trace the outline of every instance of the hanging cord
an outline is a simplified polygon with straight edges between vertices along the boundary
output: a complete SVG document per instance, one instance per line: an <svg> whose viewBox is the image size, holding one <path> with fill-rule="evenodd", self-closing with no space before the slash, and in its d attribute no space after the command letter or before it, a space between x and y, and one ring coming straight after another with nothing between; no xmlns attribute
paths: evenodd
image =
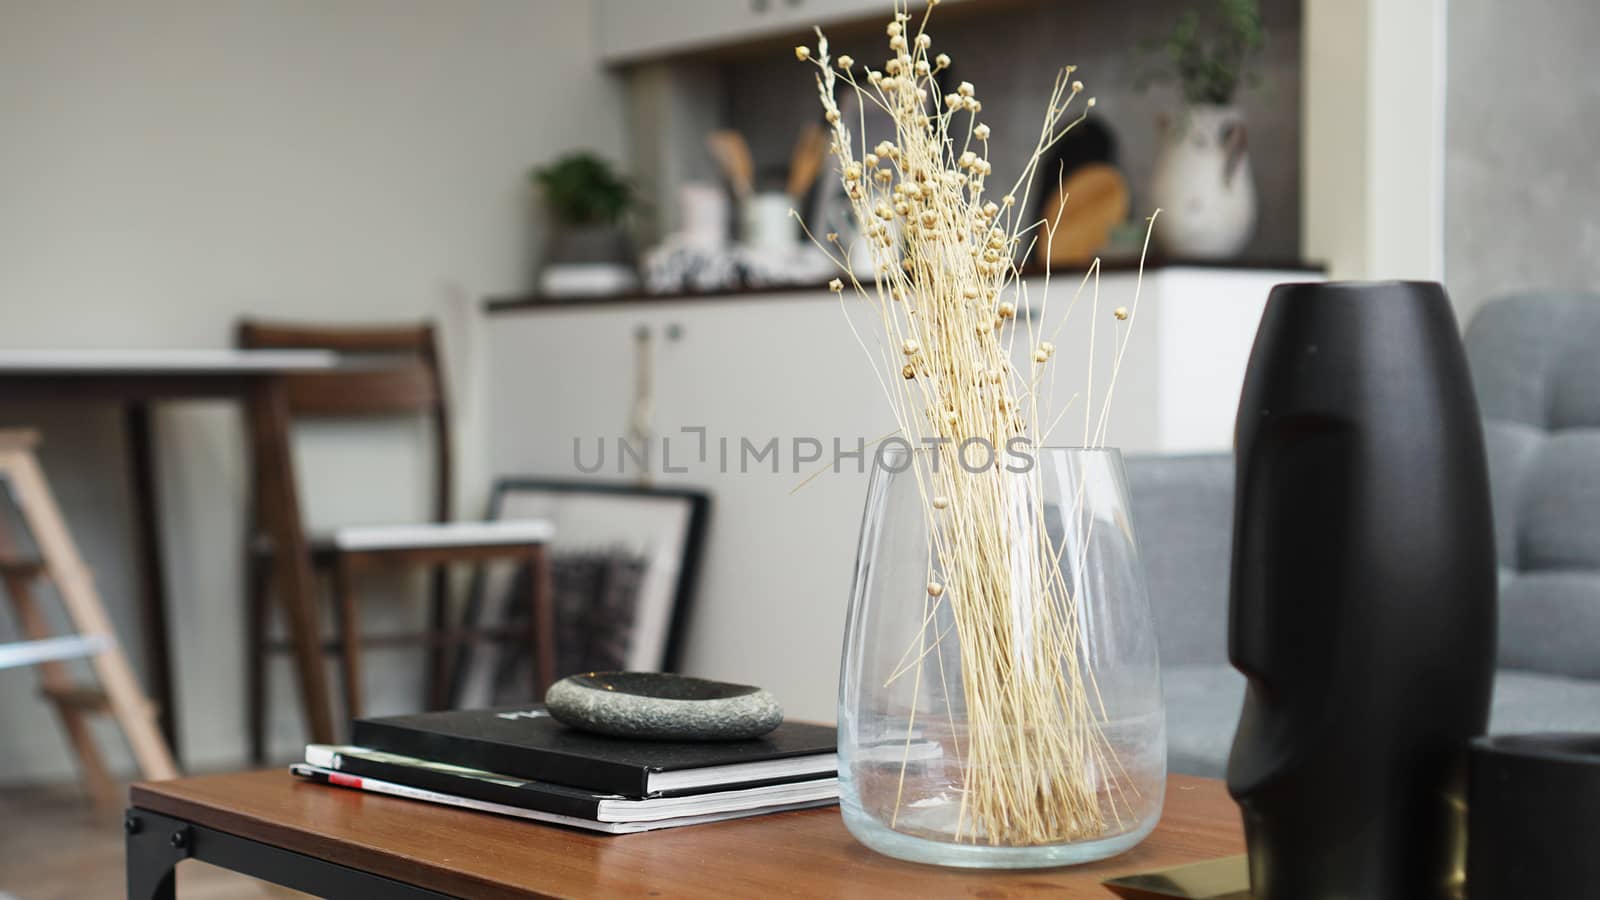
<svg viewBox="0 0 1600 900"><path fill-rule="evenodd" d="M652 435L652 426L654 394L653 347L652 333L649 326L640 324L635 331L634 352L635 373L633 398L629 430L629 441L633 446L643 448L645 463L638 472L637 481L641 487L651 487L653 480L653 471L649 461L649 448Z"/></svg>

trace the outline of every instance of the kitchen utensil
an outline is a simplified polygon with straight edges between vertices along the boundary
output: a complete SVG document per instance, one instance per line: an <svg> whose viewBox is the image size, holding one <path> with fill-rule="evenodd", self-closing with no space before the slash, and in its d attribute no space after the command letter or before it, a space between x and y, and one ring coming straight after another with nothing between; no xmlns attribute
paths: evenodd
<svg viewBox="0 0 1600 900"><path fill-rule="evenodd" d="M738 132L724 129L710 132L706 138L708 148L738 197L747 198L754 193L754 164L748 143Z"/></svg>
<svg viewBox="0 0 1600 900"><path fill-rule="evenodd" d="M1036 251L1039 261L1053 265L1070 265L1088 262L1106 245L1114 228L1127 218L1129 207L1129 191L1125 179L1116 167L1103 163L1088 163L1069 173L1064 182L1048 196L1041 210L1041 217L1050 231L1048 242L1042 234Z"/></svg>
<svg viewBox="0 0 1600 900"><path fill-rule="evenodd" d="M826 158L828 143L827 133L823 127L813 123L805 128L797 139L791 155L787 184L787 194L797 202L809 192L819 173Z"/></svg>

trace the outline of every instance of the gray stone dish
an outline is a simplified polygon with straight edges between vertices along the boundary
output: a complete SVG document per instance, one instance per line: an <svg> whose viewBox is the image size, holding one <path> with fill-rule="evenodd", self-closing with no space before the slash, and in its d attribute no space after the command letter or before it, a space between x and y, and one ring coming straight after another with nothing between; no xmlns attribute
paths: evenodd
<svg viewBox="0 0 1600 900"><path fill-rule="evenodd" d="M783 721L782 708L771 693L761 688L665 673L629 672L593 672L568 676L550 687L544 699L552 717L571 728L615 737L673 741L713 741L753 739L771 731Z"/></svg>

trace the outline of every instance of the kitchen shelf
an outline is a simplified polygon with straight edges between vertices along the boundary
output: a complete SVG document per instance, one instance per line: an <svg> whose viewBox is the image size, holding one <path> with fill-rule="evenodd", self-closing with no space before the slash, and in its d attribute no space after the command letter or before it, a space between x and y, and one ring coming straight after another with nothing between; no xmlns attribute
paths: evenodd
<svg viewBox="0 0 1600 900"><path fill-rule="evenodd" d="M570 310L576 307L606 307L628 304L654 304L679 302L756 300L774 295L826 294L826 283L773 285L756 287L735 287L711 291L689 291L665 293L652 293L640 290L607 295L576 297L541 297L534 295L514 295L485 298L484 310L491 315L558 310ZM1190 268L1244 271L1281 271L1302 272L1321 278L1325 273L1325 265L1319 262L1280 259L1190 260L1175 258L1151 258L1144 261L1146 272L1177 268ZM1101 260L1101 271L1106 274L1136 272L1139 268L1139 258L1130 257ZM1055 274L1057 278L1080 277L1084 268L1076 267L1070 270L1057 269ZM1045 268L1038 266L1028 266L1021 271L1024 278L1045 275Z"/></svg>

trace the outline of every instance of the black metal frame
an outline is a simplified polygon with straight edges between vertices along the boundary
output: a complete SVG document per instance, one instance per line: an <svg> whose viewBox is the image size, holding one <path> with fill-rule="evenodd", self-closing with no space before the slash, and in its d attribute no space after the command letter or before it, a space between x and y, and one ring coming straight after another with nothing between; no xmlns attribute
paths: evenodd
<svg viewBox="0 0 1600 900"><path fill-rule="evenodd" d="M185 859L195 859L306 893L335 900L377 898L401 900L439 900L447 895L165 815L134 807L125 816L127 900L176 900L175 867Z"/></svg>

